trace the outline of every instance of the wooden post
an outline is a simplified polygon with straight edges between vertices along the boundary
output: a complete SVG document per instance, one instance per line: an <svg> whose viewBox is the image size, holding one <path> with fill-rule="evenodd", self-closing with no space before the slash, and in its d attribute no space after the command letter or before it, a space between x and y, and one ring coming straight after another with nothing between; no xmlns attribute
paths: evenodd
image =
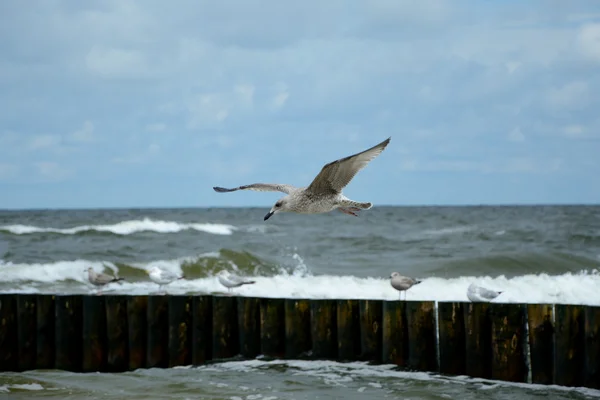
<svg viewBox="0 0 600 400"><path fill-rule="evenodd" d="M106 323L106 316L104 296L92 295L81 296L82 304L82 329L83 333L82 338L83 341L81 350L82 356L82 372L101 372L106 371L107 347L106 332L107 334Z"/></svg>
<svg viewBox="0 0 600 400"><path fill-rule="evenodd" d="M358 300L337 300L337 329L338 359L341 361L355 361L359 359L361 350L361 341L360 310Z"/></svg>
<svg viewBox="0 0 600 400"><path fill-rule="evenodd" d="M312 345L312 358L317 359L337 360L337 319L336 300L311 300L311 321L312 327L311 331Z"/></svg>
<svg viewBox="0 0 600 400"><path fill-rule="evenodd" d="M237 301L236 297L218 296L213 297L213 332L212 336L213 342L212 354L214 360L221 359L231 358L239 354L238 318L237 317Z"/></svg>
<svg viewBox="0 0 600 400"><path fill-rule="evenodd" d="M59 295L55 297L55 368L61 370L76 372L81 372L82 366L82 296L80 295Z"/></svg>
<svg viewBox="0 0 600 400"><path fill-rule="evenodd" d="M376 363L380 363L382 359L382 314L383 302L380 300L359 300L360 322L360 327L361 349L360 359L364 361L371 361Z"/></svg>
<svg viewBox="0 0 600 400"><path fill-rule="evenodd" d="M294 358L299 359L307 358L312 349L311 326L310 304L309 300L301 299L285 299L285 339L286 343L285 350L285 358L290 359Z"/></svg>
<svg viewBox="0 0 600 400"><path fill-rule="evenodd" d="M586 306L584 311L585 315L585 372L583 386L591 388L600 389L600 307L596 306Z"/></svg>
<svg viewBox="0 0 600 400"><path fill-rule="evenodd" d="M147 320L148 308L148 296L128 296L127 303L128 353L129 351L128 369L133 370L146 367L147 347L148 339L147 334L148 324Z"/></svg>
<svg viewBox="0 0 600 400"><path fill-rule="evenodd" d="M152 295L148 296L147 315L147 345L146 368L166 368L169 363L168 345L169 340L168 335L168 297L160 295Z"/></svg>
<svg viewBox="0 0 600 400"><path fill-rule="evenodd" d="M37 350L36 327L37 323L36 302L36 295L26 294L22 294L17 296L17 311L18 347L18 370L23 371L36 369Z"/></svg>
<svg viewBox="0 0 600 400"><path fill-rule="evenodd" d="M489 312L489 303L467 303L464 309L465 330L466 338L465 346L466 350L466 372L467 376L491 379L491 361L492 357L491 336L491 320Z"/></svg>
<svg viewBox="0 0 600 400"><path fill-rule="evenodd" d="M453 302L438 302L439 335L440 361L440 372L444 374L457 375L464 375L466 372L466 340L464 320L464 310L463 303Z"/></svg>
<svg viewBox="0 0 600 400"><path fill-rule="evenodd" d="M491 304L492 328L492 379L505 381L518 382L527 382L528 372L526 363L524 347L525 329L525 310L523 304Z"/></svg>
<svg viewBox="0 0 600 400"><path fill-rule="evenodd" d="M554 336L553 315L553 306L549 304L529 304L527 309L529 333L530 352L532 379L532 383L539 384L549 385L553 383L554 364Z"/></svg>
<svg viewBox="0 0 600 400"><path fill-rule="evenodd" d="M437 355L436 348L437 344L436 335L436 328L434 316L435 306L434 301L408 301L406 306L408 327L409 348L408 349L408 366L419 371L437 371Z"/></svg>
<svg viewBox="0 0 600 400"><path fill-rule="evenodd" d="M244 297L242 296L237 298L239 346L239 353L246 358L255 358L260 354L261 348L260 309L260 299L253 297Z"/></svg>
<svg viewBox="0 0 600 400"><path fill-rule="evenodd" d="M169 367L190 365L192 360L192 324L191 320L192 306L192 301L190 296L182 295L171 295L169 298L168 310L169 322L168 337L169 347Z"/></svg>
<svg viewBox="0 0 600 400"><path fill-rule="evenodd" d="M37 328L36 331L36 369L53 369L55 365L55 353L54 349L55 341L55 295L41 295L36 295L36 306L37 310L36 323Z"/></svg>
<svg viewBox="0 0 600 400"><path fill-rule="evenodd" d="M585 349L584 318L583 307L578 305L569 305L557 304L555 307L555 325L556 329L555 334L555 358L554 383L563 386L581 386L583 382L584 354Z"/></svg>
<svg viewBox="0 0 600 400"><path fill-rule="evenodd" d="M126 296L118 295L104 296L106 312L107 340L107 371L116 372L120 372L127 371L129 362L129 353L128 344L129 339L128 332L128 300Z"/></svg>
<svg viewBox="0 0 600 400"><path fill-rule="evenodd" d="M382 362L395 364L400 367L406 367L408 364L408 327L406 317L406 302L393 300L395 301L383 301L382 344Z"/></svg>
<svg viewBox="0 0 600 400"><path fill-rule="evenodd" d="M285 299L273 298L260 299L260 318L261 354L268 357L283 358L285 354Z"/></svg>
<svg viewBox="0 0 600 400"><path fill-rule="evenodd" d="M192 365L198 365L203 364L207 361L212 359L212 345L213 341L212 336L213 327L212 324L213 320L212 311L212 296L194 296L193 300L192 309L193 330L192 337L193 344L192 347Z"/></svg>
<svg viewBox="0 0 600 400"><path fill-rule="evenodd" d="M17 295L11 294L0 294L0 371L17 371L18 365L18 343L17 320Z"/></svg>

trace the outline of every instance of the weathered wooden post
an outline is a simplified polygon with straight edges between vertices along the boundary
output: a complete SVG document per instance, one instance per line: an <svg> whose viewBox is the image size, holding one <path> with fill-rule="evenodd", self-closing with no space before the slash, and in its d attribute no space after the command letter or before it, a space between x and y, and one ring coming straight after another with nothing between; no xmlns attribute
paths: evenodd
<svg viewBox="0 0 600 400"><path fill-rule="evenodd" d="M212 312L213 308L212 301L212 296L196 296L193 298L192 313L193 328L192 339L192 365L198 365L202 364L212 359L212 351L213 341L212 337L213 329L213 317Z"/></svg>
<svg viewBox="0 0 600 400"><path fill-rule="evenodd" d="M213 360L231 358L239 354L239 341L238 328L237 305L237 297L215 296L213 299L213 309L212 313L213 319L213 335L212 333L213 345L212 350Z"/></svg>
<svg viewBox="0 0 600 400"><path fill-rule="evenodd" d="M289 359L296 358L307 358L312 349L310 301L305 299L285 299L285 339L286 343L285 350L285 358Z"/></svg>
<svg viewBox="0 0 600 400"><path fill-rule="evenodd" d="M18 365L18 342L17 321L17 295L11 294L0 294L0 371L17 371Z"/></svg>
<svg viewBox="0 0 600 400"><path fill-rule="evenodd" d="M380 300L359 300L361 350L360 359L364 361L370 361L380 363L382 359L382 326L383 302Z"/></svg>
<svg viewBox="0 0 600 400"><path fill-rule="evenodd" d="M168 332L168 296L152 295L148 296L147 313L147 345L146 368L164 368L168 367L169 360L168 347L169 343Z"/></svg>
<svg viewBox="0 0 600 400"><path fill-rule="evenodd" d="M133 370L146 367L147 349L148 339L147 334L148 324L147 320L148 310L148 296L128 296L127 301L127 329L128 333L127 337L128 343L128 369Z"/></svg>
<svg viewBox="0 0 600 400"><path fill-rule="evenodd" d="M37 310L36 323L36 352L37 354L36 369L53 369L55 365L55 353L54 349L55 341L55 295L45 295L41 294L36 296L36 306Z"/></svg>
<svg viewBox="0 0 600 400"><path fill-rule="evenodd" d="M408 366L413 369L421 371L437 371L437 347L435 317L434 314L436 304L432 301L408 301L406 306L408 329L408 337L409 341L408 350Z"/></svg>
<svg viewBox="0 0 600 400"><path fill-rule="evenodd" d="M92 295L81 295L82 307L82 346L80 350L82 357L82 372L101 372L106 370L107 348L107 344L106 335L107 331L106 326L106 316L104 296Z"/></svg>
<svg viewBox="0 0 600 400"><path fill-rule="evenodd" d="M600 389L600 307L596 306L586 306L584 311L585 327L585 367L584 386L591 388Z"/></svg>
<svg viewBox="0 0 600 400"><path fill-rule="evenodd" d="M465 344L466 352L466 372L467 376L491 379L491 361L492 357L491 334L491 320L489 312L489 303L468 303L464 308L465 316L464 316L466 340Z"/></svg>
<svg viewBox="0 0 600 400"><path fill-rule="evenodd" d="M439 340L440 358L440 372L445 374L458 375L464 375L466 370L466 340L464 318L464 310L463 303L453 302L438 302L438 309Z"/></svg>
<svg viewBox="0 0 600 400"><path fill-rule="evenodd" d="M337 305L335 300L311 300L311 320L312 328L311 332L312 344L312 357L316 359L337 360Z"/></svg>
<svg viewBox="0 0 600 400"><path fill-rule="evenodd" d="M128 370L129 358L129 354L128 343L129 339L128 332L128 300L126 296L120 295L105 296L107 340L107 351L106 370L113 372L122 372Z"/></svg>
<svg viewBox="0 0 600 400"><path fill-rule="evenodd" d="M406 317L406 302L402 301L384 301L382 306L383 310L382 325L382 362L395 364L400 367L406 367L408 364L408 329Z"/></svg>
<svg viewBox="0 0 600 400"><path fill-rule="evenodd" d="M283 358L285 355L285 299L273 298L260 299L260 320L261 354L268 357Z"/></svg>
<svg viewBox="0 0 600 400"><path fill-rule="evenodd" d="M74 372L80 372L82 368L82 299L82 295L57 295L55 298L55 368L62 370Z"/></svg>
<svg viewBox="0 0 600 400"><path fill-rule="evenodd" d="M168 331L169 367L190 365L192 360L192 301L191 296L181 295L169 295L168 312L169 324Z"/></svg>
<svg viewBox="0 0 600 400"><path fill-rule="evenodd" d="M36 332L37 319L36 306L36 295L26 294L22 294L17 296L17 317L18 353L18 370L21 371L36 369L36 365L37 353L36 349L37 345Z"/></svg>
<svg viewBox="0 0 600 400"><path fill-rule="evenodd" d="M260 354L261 341L260 318L260 299L253 297L245 297L241 296L237 298L237 302L239 343L240 354L246 358L254 358Z"/></svg>
<svg viewBox="0 0 600 400"><path fill-rule="evenodd" d="M341 361L354 361L359 359L361 350L361 341L360 312L358 300L337 300L337 331L338 359Z"/></svg>
<svg viewBox="0 0 600 400"><path fill-rule="evenodd" d="M525 336L525 310L523 304L503 304L496 303L491 304L492 330L492 379L515 382L527 382L528 371L525 356L524 344Z"/></svg>
<svg viewBox="0 0 600 400"><path fill-rule="evenodd" d="M569 305L557 304L555 307L555 344L554 383L563 386L581 386L583 382L584 354L585 349L584 318L583 307L578 305Z"/></svg>
<svg viewBox="0 0 600 400"><path fill-rule="evenodd" d="M532 383L539 384L549 385L553 383L554 364L554 335L553 314L553 306L549 304L528 304L527 308L529 335Z"/></svg>

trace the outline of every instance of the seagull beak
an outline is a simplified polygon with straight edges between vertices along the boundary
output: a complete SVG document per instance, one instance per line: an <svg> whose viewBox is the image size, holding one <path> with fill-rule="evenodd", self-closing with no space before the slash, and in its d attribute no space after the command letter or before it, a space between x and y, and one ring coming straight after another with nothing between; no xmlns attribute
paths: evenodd
<svg viewBox="0 0 600 400"><path fill-rule="evenodd" d="M275 212L271 211L265 215L264 220L265 221L269 219L274 213Z"/></svg>

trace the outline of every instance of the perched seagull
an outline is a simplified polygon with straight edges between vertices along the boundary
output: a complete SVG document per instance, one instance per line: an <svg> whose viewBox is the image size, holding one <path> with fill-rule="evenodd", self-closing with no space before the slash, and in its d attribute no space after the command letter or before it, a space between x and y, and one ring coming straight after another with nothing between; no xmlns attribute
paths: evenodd
<svg viewBox="0 0 600 400"><path fill-rule="evenodd" d="M468 286L467 292L467 296L471 302L489 302L500 295L503 292L499 291L496 291L484 288L485 287L478 286L473 283Z"/></svg>
<svg viewBox="0 0 600 400"><path fill-rule="evenodd" d="M162 270L156 266L147 271L151 280L159 285L159 291L161 290L162 286L170 283L176 280L183 279L185 278L182 274L181 276L171 272Z"/></svg>
<svg viewBox="0 0 600 400"><path fill-rule="evenodd" d="M87 268L89 282L96 286L100 288L110 283L119 281L124 280L124 278L120 278L101 273L96 273L92 267ZM101 288L97 293L97 294L101 294Z"/></svg>
<svg viewBox="0 0 600 400"><path fill-rule="evenodd" d="M349 199L342 194L342 189L348 185L355 175L382 152L389 143L390 137L376 146L357 154L331 162L326 164L308 187L296 187L285 184L278 184L256 183L232 188L212 187L217 193L230 192L240 190L273 191L283 192L287 195L278 200L264 218L265 221L278 212L292 212L304 214L310 214L325 213L337 209L346 214L356 216L358 211L370 209L373 203L368 202L357 202Z"/></svg>
<svg viewBox="0 0 600 400"><path fill-rule="evenodd" d="M406 291L415 285L421 283L421 281L416 279L401 275L397 272L392 272L390 276L390 283L393 288L399 291L400 297L400 301L402 297L402 292L405 292L405 299L406 301Z"/></svg>
<svg viewBox="0 0 600 400"><path fill-rule="evenodd" d="M224 286L227 287L228 291L230 292L232 288L239 287L246 284L253 284L256 282L251 280L246 280L236 275L232 274L226 270L222 270L217 274L219 282Z"/></svg>

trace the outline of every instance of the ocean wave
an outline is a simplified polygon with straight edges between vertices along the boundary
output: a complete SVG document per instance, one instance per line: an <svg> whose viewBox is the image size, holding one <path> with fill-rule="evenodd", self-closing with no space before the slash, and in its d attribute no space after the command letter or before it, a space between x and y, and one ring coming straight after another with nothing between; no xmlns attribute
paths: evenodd
<svg viewBox="0 0 600 400"><path fill-rule="evenodd" d="M186 275L186 279L174 282L167 287L170 294L212 294L225 292L215 276L220 269L227 269L252 278L257 283L235 289L235 293L244 296L281 298L346 299L398 300L398 292L391 287L387 277L365 277L330 275L313 275L305 272L296 274L292 271L260 262L253 267L242 269L232 260L236 257L249 257L239 252L228 257L220 252L184 260L167 260L126 266L98 261L77 260L42 264L17 264L5 263L0 265L0 292L56 292L60 286L60 291L91 292L94 288L87 282L85 269L90 266L99 271L117 274L127 280L109 286L105 291L124 294L146 294L156 292L157 286L149 281L144 271L156 265L168 270ZM540 303L600 305L600 273L595 270L555 275L544 273L522 275L513 277L468 275L455 278L427 277L422 279L422 283L411 288L406 295L408 300L453 301L468 301L466 294L467 287L473 282L503 292L494 302L507 303ZM299 258L297 268L301 268L303 261ZM206 262L213 258L213 264L201 265Z"/></svg>
<svg viewBox="0 0 600 400"><path fill-rule="evenodd" d="M42 227L17 224L0 226L0 231L20 235L42 233L53 233L71 235L89 231L104 232L120 235L128 235L140 232L175 233L187 230L191 230L220 235L231 235L237 228L227 224L203 223L184 223L172 221L153 220L148 218L138 220L129 220L109 225L86 225L67 228L62 228Z"/></svg>

